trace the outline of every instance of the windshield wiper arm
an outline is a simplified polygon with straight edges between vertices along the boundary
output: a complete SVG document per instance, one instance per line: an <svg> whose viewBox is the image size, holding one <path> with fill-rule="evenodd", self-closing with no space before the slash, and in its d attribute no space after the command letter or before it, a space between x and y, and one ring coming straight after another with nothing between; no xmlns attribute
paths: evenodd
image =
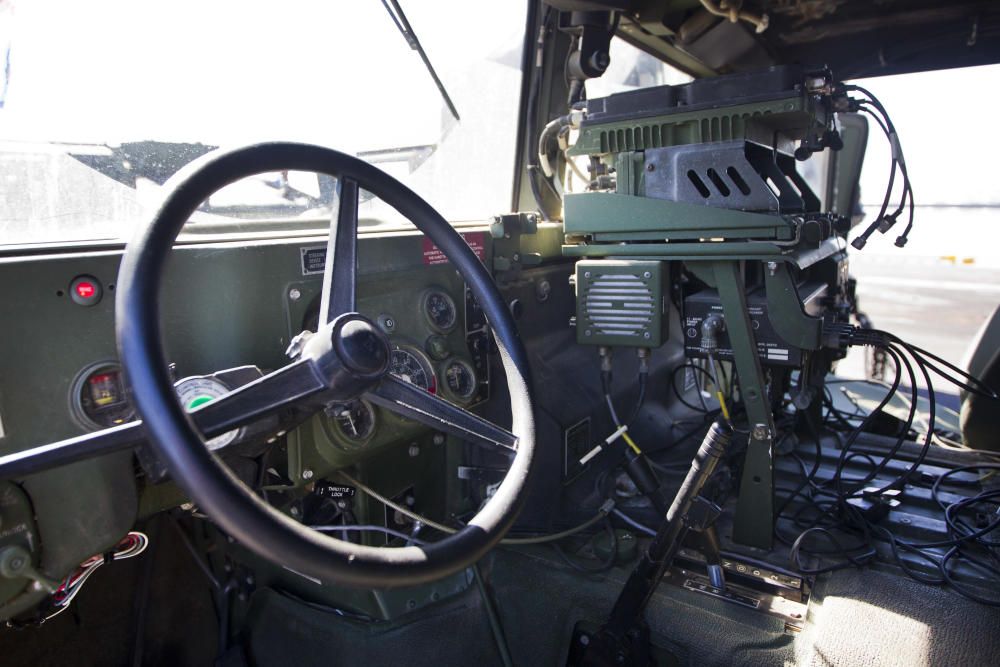
<svg viewBox="0 0 1000 667"><path fill-rule="evenodd" d="M446 105L456 121L460 121L460 116L448 93L409 23L399 4L398 0L381 0L394 23L410 47L419 54L426 68L436 85Z"/></svg>

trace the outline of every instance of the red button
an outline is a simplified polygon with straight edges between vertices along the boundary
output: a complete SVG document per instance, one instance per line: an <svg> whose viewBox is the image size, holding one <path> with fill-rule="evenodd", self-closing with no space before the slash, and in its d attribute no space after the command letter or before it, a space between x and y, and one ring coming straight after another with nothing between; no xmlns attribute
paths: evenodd
<svg viewBox="0 0 1000 667"><path fill-rule="evenodd" d="M100 281L92 275L79 275L70 283L69 290L69 294L75 304L87 307L93 306L97 304L101 301L103 290Z"/></svg>

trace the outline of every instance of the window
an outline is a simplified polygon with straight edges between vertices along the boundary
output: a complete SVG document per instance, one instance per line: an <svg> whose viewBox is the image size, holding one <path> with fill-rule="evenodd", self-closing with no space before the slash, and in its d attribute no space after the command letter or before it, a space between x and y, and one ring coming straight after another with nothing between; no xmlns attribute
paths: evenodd
<svg viewBox="0 0 1000 667"><path fill-rule="evenodd" d="M67 0L4 1L0 7L0 62L9 62L0 85L0 244L126 238L160 200L162 183L187 162L216 147L284 138L323 145L364 157L405 182L451 220L478 220L509 208L521 74L520 59L526 10L524 2L461 8L463 14L489 11L489 31L455 30L454 7L447 3L402 2L404 11L462 118L453 119L418 54L410 48L379 0L322 3L294 0L284 3L181 0L156 3L110 0L81 3ZM266 174L216 194L192 220L194 231L201 222L301 220L327 225L332 185L312 174ZM374 222L391 222L394 214L377 201L364 202L360 215Z"/></svg>

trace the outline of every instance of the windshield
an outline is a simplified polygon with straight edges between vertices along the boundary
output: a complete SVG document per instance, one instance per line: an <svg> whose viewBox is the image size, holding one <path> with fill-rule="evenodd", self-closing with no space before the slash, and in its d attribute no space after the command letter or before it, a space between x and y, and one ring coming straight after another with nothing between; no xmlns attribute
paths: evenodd
<svg viewBox="0 0 1000 667"><path fill-rule="evenodd" d="M152 3L129 0L0 0L0 243L14 243L127 238L161 200L163 183L186 163L215 148L276 139L310 142L358 155L404 181L451 221L479 220L510 208L525 9L524 2L490 3L478 0L461 3L461 16L489 15L489 30L463 30L452 3L402 2L402 9L461 117L455 119L416 50L412 49L380 0L322 3L294 0L282 3L173 1ZM310 174L265 174L216 194L193 219L188 231L202 224L217 230L226 223L245 228L247 220L327 224L334 184ZM362 204L361 216L373 225L399 222L389 208L371 199Z"/></svg>

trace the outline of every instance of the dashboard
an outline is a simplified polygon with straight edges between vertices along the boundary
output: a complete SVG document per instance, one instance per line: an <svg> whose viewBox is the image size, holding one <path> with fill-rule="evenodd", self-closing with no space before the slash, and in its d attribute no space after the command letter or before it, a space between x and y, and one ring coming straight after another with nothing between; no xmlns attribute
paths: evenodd
<svg viewBox="0 0 1000 667"><path fill-rule="evenodd" d="M22 323L8 329L7 348L23 352L0 358L0 454L131 421L136 417L116 355L114 331L114 291L120 251L97 252L0 259L0 278L8 285L1 310L4 321ZM326 246L323 239L181 245L174 251L161 303L168 356L180 400L189 410L254 378L252 372L217 374L218 370L254 367L265 371L285 364L284 352L295 334L316 328ZM376 321L392 342L392 373L465 407L489 397L488 338L485 319L454 269L426 247L422 235L404 233L359 239L359 311ZM352 456L389 444L417 426L364 403L331 407L320 423L337 464L347 463ZM228 445L238 436L234 432L212 440L213 449ZM485 249L487 232L470 232L478 248Z"/></svg>

